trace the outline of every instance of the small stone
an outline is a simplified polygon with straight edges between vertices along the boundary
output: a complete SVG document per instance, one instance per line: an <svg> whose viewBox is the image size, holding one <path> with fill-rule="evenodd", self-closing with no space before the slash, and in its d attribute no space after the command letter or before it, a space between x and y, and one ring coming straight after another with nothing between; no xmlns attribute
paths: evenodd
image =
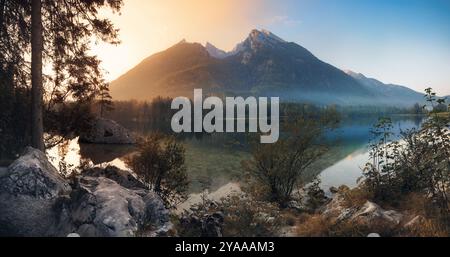
<svg viewBox="0 0 450 257"><path fill-rule="evenodd" d="M333 194L335 194L339 192L339 189L333 186L329 188L329 191Z"/></svg>

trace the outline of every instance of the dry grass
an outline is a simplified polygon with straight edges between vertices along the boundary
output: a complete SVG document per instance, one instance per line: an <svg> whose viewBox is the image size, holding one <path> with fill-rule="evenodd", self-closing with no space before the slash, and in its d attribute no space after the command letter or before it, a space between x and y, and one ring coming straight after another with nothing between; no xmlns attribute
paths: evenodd
<svg viewBox="0 0 450 257"><path fill-rule="evenodd" d="M412 220L412 218L419 216L423 217L423 219L420 223L413 227L406 229L399 234L402 236L427 237L448 237L450 234L449 227L442 223L446 223L443 219L442 215L436 207L432 205L429 198L422 194L416 193L410 193L401 200L399 205L399 209L404 212L409 214Z"/></svg>
<svg viewBox="0 0 450 257"><path fill-rule="evenodd" d="M401 200L399 206L397 207L401 210L406 211L415 215L419 215L426 216L430 211L430 210L434 208L430 205L430 199L429 199L422 194L416 193L410 193Z"/></svg>
<svg viewBox="0 0 450 257"><path fill-rule="evenodd" d="M418 225L404 230L400 233L399 232L399 236L406 237L449 237L450 234L445 227L438 222L434 220L428 219L426 219Z"/></svg>
<svg viewBox="0 0 450 257"><path fill-rule="evenodd" d="M358 187L351 190L345 187L340 187L339 190L340 194L342 194L345 200L345 207L359 207L364 205L367 201L372 199L373 197L369 192L362 187Z"/></svg>
<svg viewBox="0 0 450 257"><path fill-rule="evenodd" d="M281 213L281 220L282 220L284 224L282 225L291 226L295 226L297 223L298 218L297 213L296 213L292 211L287 210L283 210Z"/></svg>
<svg viewBox="0 0 450 257"><path fill-rule="evenodd" d="M395 236L394 230L397 230L385 222L379 221L375 221L371 224L367 224L351 222L345 222L333 223L328 219L319 214L314 214L299 220L296 230L296 234L301 237L365 237L371 233L377 233L384 237L388 237Z"/></svg>
<svg viewBox="0 0 450 257"><path fill-rule="evenodd" d="M377 233L384 237L448 237L450 233L447 226L443 225L440 217L438 213L430 204L430 200L422 194L414 193L406 196L399 200L398 208L395 209L406 215L403 223L397 226L387 223L382 220L375 220L369 224L363 223L340 221L342 222L334 223L333 219L327 219L320 214L301 214L297 219L295 232L297 236L304 237L365 237L371 233ZM367 200L371 200L370 195L360 188L349 190L341 187L340 192L344 197L346 207L362 206ZM423 218L416 225L405 228L403 225L419 215ZM387 207L389 205L383 204Z"/></svg>
<svg viewBox="0 0 450 257"><path fill-rule="evenodd" d="M325 237L330 236L330 229L331 225L328 220L323 217L322 215L318 214L308 215L310 214L305 214L298 218L298 223L295 231L296 235L302 237Z"/></svg>

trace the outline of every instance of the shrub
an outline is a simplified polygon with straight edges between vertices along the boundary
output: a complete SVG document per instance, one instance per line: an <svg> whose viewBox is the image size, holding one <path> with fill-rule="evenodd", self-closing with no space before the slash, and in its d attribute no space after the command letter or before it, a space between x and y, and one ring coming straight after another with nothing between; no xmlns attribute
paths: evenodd
<svg viewBox="0 0 450 257"><path fill-rule="evenodd" d="M265 202L258 201L245 195L231 195L217 202L209 201L203 202L192 207L190 212L184 212L183 217L196 217L201 218L218 212L222 213L224 217L223 224L223 236L228 237L266 237L277 236L281 225L285 224L278 208L272 204ZM177 224L180 236L198 237L202 236L202 225L200 221L194 224Z"/></svg>
<svg viewBox="0 0 450 257"><path fill-rule="evenodd" d="M405 196L415 192L423 194L430 199L434 206L440 210L440 220L449 227L449 217L450 171L450 118L446 115L432 113L418 130L414 129L402 133L403 143L392 141L392 122L388 119L382 119L374 128L373 134L377 140L371 146L370 154L372 162L367 164L364 170L365 179L364 184L375 200L396 205ZM431 110L435 105L445 103L445 99L437 99L431 89L427 89L426 99Z"/></svg>
<svg viewBox="0 0 450 257"><path fill-rule="evenodd" d="M139 144L137 153L127 159L126 163L148 187L156 192L165 202L167 206L172 207L181 201L186 197L186 192L188 185L188 180L185 162L185 150L183 145L176 141L174 137L168 136L164 136L160 134L152 134L146 138Z"/></svg>
<svg viewBox="0 0 450 257"><path fill-rule="evenodd" d="M286 207L287 203L292 200L292 193L297 189L306 183L302 179L306 170L327 151L327 147L323 142L322 138L325 131L330 128L330 123L309 119L300 119L295 122L292 122L286 125L285 134L277 143L271 144L257 144L252 151L252 159L243 162L243 167L248 173L249 191L255 190L254 195L262 199L277 203L282 207Z"/></svg>

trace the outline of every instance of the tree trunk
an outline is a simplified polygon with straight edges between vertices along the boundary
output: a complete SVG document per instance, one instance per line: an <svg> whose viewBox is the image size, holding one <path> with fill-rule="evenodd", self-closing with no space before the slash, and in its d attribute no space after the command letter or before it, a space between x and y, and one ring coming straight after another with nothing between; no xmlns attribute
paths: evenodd
<svg viewBox="0 0 450 257"><path fill-rule="evenodd" d="M45 148L43 138L43 115L42 111L43 99L43 90L42 67L43 38L42 25L41 0L32 0L32 13L31 17L32 27L32 35L31 39L32 53L31 71L32 75L32 86L31 93L32 97L31 108L31 115L32 119L31 124L31 131L32 137L31 142L31 146L44 152Z"/></svg>

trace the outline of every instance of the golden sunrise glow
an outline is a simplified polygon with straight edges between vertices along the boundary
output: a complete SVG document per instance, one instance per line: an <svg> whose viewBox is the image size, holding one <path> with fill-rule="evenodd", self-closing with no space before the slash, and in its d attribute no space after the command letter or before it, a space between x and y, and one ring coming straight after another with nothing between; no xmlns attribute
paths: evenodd
<svg viewBox="0 0 450 257"><path fill-rule="evenodd" d="M261 27L270 22L268 18L270 10L265 1L251 0L244 1L234 0L170 0L166 1L152 0L125 0L121 15L106 12L103 14L110 18L120 31L120 38L122 42L118 47L102 43L93 46L93 51L103 62L103 68L107 71L106 78L111 81L137 64L143 59L152 54L167 48L183 39L192 42L204 43L208 41L225 50L231 50L236 44L246 37L251 29Z"/></svg>
<svg viewBox="0 0 450 257"><path fill-rule="evenodd" d="M109 18L120 31L121 44L117 46L101 43L92 46L92 52L103 61L102 65L107 81L114 80L137 65L144 59L155 53L166 49L185 38L188 42L211 43L222 50L230 50L245 38L252 29L268 29L285 40L294 42L306 48L320 59L340 69L349 69L388 83L405 85L421 92L427 87L431 87L444 94L448 94L449 68L448 34L445 21L448 17L443 9L441 15L433 20L422 15L428 13L427 9L416 8L415 12L421 16L415 16L411 10L401 9L406 18L401 22L397 22L399 15L393 15L391 10L384 6L377 6L375 1L357 1L359 7L364 9L356 19L353 15L355 3L346 1L319 1L307 0L289 1L267 0L123 0L124 4L120 15L111 13L105 9L102 14ZM380 12L373 12L372 8L381 8ZM380 15L384 15L385 19L376 19Z"/></svg>

